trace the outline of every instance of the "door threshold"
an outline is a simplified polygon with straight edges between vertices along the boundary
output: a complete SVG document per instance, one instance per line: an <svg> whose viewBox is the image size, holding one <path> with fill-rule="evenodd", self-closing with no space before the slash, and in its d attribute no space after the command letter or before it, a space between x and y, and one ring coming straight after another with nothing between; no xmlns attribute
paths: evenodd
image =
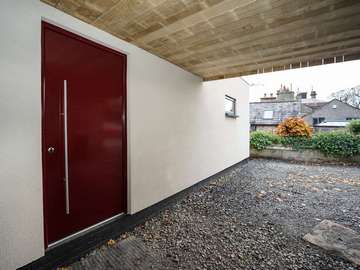
<svg viewBox="0 0 360 270"><path fill-rule="evenodd" d="M79 231L75 233L65 237L50 244L48 246L46 250L47 251L73 240L81 236L99 228L100 227L105 225L123 216L124 214L125 213L121 213L116 215L98 223L86 228Z"/></svg>

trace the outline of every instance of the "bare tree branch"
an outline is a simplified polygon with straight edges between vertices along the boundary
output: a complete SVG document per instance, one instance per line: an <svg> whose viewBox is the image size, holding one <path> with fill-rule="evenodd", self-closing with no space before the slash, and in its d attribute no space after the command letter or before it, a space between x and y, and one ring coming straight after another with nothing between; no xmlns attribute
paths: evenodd
<svg viewBox="0 0 360 270"><path fill-rule="evenodd" d="M339 99L339 100L349 104L360 109L360 85L355 87L342 90L332 93L331 96L333 98Z"/></svg>

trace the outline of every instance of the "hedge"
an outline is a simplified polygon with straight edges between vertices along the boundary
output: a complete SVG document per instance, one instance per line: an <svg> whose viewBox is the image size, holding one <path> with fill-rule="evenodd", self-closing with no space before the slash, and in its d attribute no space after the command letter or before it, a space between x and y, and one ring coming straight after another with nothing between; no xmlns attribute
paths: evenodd
<svg viewBox="0 0 360 270"><path fill-rule="evenodd" d="M287 147L291 147L295 150L308 149L315 149L327 155L338 157L346 157L360 154L360 135L354 135L348 132L343 131L323 132L317 133L309 138L304 136L282 137L266 132L256 131L251 133L250 140L250 147L257 150L262 150L271 145L280 144Z"/></svg>
<svg viewBox="0 0 360 270"><path fill-rule="evenodd" d="M352 156L360 154L360 148L359 137L343 131L336 131L332 132L325 132L316 134L312 137L313 145L314 149L316 149L322 152L327 155L338 156L343 157Z"/></svg>
<svg viewBox="0 0 360 270"><path fill-rule="evenodd" d="M311 137L299 136L292 136L288 137L280 137L280 141L282 145L289 147L291 147L295 150L308 149L313 149L313 142Z"/></svg>
<svg viewBox="0 0 360 270"><path fill-rule="evenodd" d="M262 150L269 146L273 144L278 144L280 140L280 136L279 138L278 136L267 132L255 131L256 132L252 132L250 138L250 144L251 148L253 148L257 150Z"/></svg>
<svg viewBox="0 0 360 270"><path fill-rule="evenodd" d="M353 120L347 125L349 126L347 126L350 132L355 135L360 135L360 119L356 119L358 120Z"/></svg>

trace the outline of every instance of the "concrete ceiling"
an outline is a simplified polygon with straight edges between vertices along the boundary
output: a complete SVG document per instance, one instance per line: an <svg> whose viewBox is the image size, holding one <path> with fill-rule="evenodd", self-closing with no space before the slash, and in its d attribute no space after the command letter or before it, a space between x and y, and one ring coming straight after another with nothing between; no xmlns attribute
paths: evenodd
<svg viewBox="0 0 360 270"><path fill-rule="evenodd" d="M41 0L50 5L148 51L208 80L224 78L294 68L358 59L360 58L360 0L354 0Z"/></svg>

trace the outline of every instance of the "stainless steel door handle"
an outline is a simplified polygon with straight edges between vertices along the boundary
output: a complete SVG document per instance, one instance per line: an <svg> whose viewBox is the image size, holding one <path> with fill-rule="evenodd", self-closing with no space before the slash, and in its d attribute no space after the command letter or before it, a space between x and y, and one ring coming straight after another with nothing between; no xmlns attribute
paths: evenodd
<svg viewBox="0 0 360 270"><path fill-rule="evenodd" d="M65 185L65 207L66 215L70 213L69 197L69 193L68 164L68 141L67 120L67 80L64 80L63 106L64 120L64 158L65 170L64 175L65 175L64 179Z"/></svg>
<svg viewBox="0 0 360 270"><path fill-rule="evenodd" d="M53 147L49 147L47 151L48 151L49 154L53 154L55 152L55 148Z"/></svg>

